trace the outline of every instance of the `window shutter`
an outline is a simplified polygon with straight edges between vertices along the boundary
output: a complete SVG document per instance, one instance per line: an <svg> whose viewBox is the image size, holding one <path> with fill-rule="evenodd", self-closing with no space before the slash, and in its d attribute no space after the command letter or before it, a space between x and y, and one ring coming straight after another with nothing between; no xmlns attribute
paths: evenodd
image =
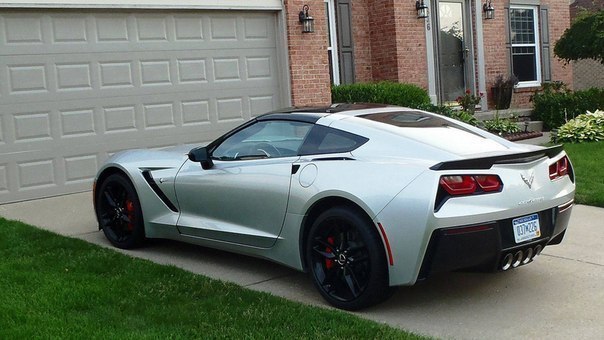
<svg viewBox="0 0 604 340"><path fill-rule="evenodd" d="M338 47L340 70L340 80L342 84L349 84L355 82L354 61L353 34L352 24L351 1L349 0L338 0L336 12L337 20Z"/></svg>
<svg viewBox="0 0 604 340"><path fill-rule="evenodd" d="M552 80L551 73L551 54L549 33L548 14L548 6L540 6L540 20L541 42L541 48L542 70L542 78L543 82L547 82Z"/></svg>
<svg viewBox="0 0 604 340"><path fill-rule="evenodd" d="M504 20L506 24L505 27L506 27L505 32L506 43L505 43L507 55L509 70L509 75L513 74L513 67L512 48L511 33L510 12L510 8L507 4L504 8Z"/></svg>

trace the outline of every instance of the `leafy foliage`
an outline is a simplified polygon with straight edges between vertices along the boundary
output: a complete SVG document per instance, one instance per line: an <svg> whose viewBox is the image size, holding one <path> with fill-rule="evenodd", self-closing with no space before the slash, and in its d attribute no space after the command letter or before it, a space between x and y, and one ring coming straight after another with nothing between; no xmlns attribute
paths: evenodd
<svg viewBox="0 0 604 340"><path fill-rule="evenodd" d="M587 113L578 116L574 119L572 119L558 129L557 141L564 142L578 143L583 142L591 142L604 140L604 111L598 110L592 112L587 111Z"/></svg>
<svg viewBox="0 0 604 340"><path fill-rule="evenodd" d="M555 45L554 52L557 56L568 62L572 60L587 59L593 59L599 61L604 64L604 10L592 13L585 13L578 18L563 34Z"/></svg>
<svg viewBox="0 0 604 340"><path fill-rule="evenodd" d="M375 83L357 83L332 86L332 102L337 103L377 103L403 106L412 108L416 108L430 103L430 98L425 90L415 85L398 83L387 81Z"/></svg>
<svg viewBox="0 0 604 340"><path fill-rule="evenodd" d="M456 101L457 101L460 106L462 106L464 112L465 111L474 112L475 108L476 105L480 103L481 99L484 95L481 91L479 95L475 95L470 91L472 90L467 89L464 94L464 95L457 97Z"/></svg>
<svg viewBox="0 0 604 340"><path fill-rule="evenodd" d="M553 129L563 125L566 121L586 112L604 108L604 89L595 88L579 91L569 91L563 83L554 83L552 84L544 84L543 91L533 95L532 100L534 104L534 109L533 113L536 119L543 120L545 129Z"/></svg>
<svg viewBox="0 0 604 340"><path fill-rule="evenodd" d="M450 115L447 116L454 119L455 119L474 126L477 126L479 122L475 116L471 113L466 111L452 111Z"/></svg>
<svg viewBox="0 0 604 340"><path fill-rule="evenodd" d="M479 122L474 116L471 112L463 111L452 110L449 106L428 104L423 105L417 108L427 111L443 115L463 122L474 126L478 126Z"/></svg>
<svg viewBox="0 0 604 340"><path fill-rule="evenodd" d="M506 118L500 118L497 114L493 120L487 120L483 122L483 128L492 133L501 134L507 134L519 132L521 131L520 127L512 119Z"/></svg>

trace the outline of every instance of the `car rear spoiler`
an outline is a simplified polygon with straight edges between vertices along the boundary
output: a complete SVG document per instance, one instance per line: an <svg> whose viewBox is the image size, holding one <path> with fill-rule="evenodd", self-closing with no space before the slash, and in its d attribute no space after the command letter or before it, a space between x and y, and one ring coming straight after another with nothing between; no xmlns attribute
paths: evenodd
<svg viewBox="0 0 604 340"><path fill-rule="evenodd" d="M534 151L486 157L478 158L473 158L442 162L434 165L429 169L434 170L471 170L490 169L495 164L527 163L546 156L551 158L563 151L563 146L561 145L551 147Z"/></svg>

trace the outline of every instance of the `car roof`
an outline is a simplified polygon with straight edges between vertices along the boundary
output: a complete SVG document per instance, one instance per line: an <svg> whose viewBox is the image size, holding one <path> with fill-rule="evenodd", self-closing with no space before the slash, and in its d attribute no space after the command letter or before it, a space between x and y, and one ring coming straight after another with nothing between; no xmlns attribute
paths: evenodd
<svg viewBox="0 0 604 340"><path fill-rule="evenodd" d="M397 106L369 103L340 103L327 106L323 106L291 107L277 110L266 113L257 117L256 120L288 120L301 121L313 123L322 118L330 115L341 116L356 116L374 113L398 111L409 111L414 109ZM334 116L333 118L337 120Z"/></svg>

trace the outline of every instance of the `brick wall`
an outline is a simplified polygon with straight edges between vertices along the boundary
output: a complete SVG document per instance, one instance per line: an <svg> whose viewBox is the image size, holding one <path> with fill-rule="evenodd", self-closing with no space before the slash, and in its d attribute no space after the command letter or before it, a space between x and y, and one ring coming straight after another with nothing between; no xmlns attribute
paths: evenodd
<svg viewBox="0 0 604 340"><path fill-rule="evenodd" d="M319 105L327 105L331 104L330 80L328 54L327 25L324 0L285 0L286 26L289 55L290 75L291 79L292 105L298 106ZM314 19L314 33L302 33L302 27L298 15L304 5L309 5L310 9L309 13Z"/></svg>
<svg viewBox="0 0 604 340"><path fill-rule="evenodd" d="M369 13L368 17L369 25L369 35L371 52L372 78L374 81L381 80L389 80L398 81L398 72L396 56L396 34L397 28L394 13L394 0L368 0L369 8Z"/></svg>
<svg viewBox="0 0 604 340"><path fill-rule="evenodd" d="M369 82L373 80L372 73L372 58L370 25L369 14L370 1L364 0L353 0L351 3L354 46L355 70L355 78L356 82Z"/></svg>
<svg viewBox="0 0 604 340"><path fill-rule="evenodd" d="M417 19L414 2L394 0L355 0L352 7L353 25L354 25L355 69L357 82L388 80L416 84L425 88L428 87L424 20Z"/></svg>
<svg viewBox="0 0 604 340"><path fill-rule="evenodd" d="M426 90L428 86L427 54L425 32L425 19L418 19L415 7L415 1L395 1L396 40L397 50L396 58L398 62L398 81L418 85Z"/></svg>

